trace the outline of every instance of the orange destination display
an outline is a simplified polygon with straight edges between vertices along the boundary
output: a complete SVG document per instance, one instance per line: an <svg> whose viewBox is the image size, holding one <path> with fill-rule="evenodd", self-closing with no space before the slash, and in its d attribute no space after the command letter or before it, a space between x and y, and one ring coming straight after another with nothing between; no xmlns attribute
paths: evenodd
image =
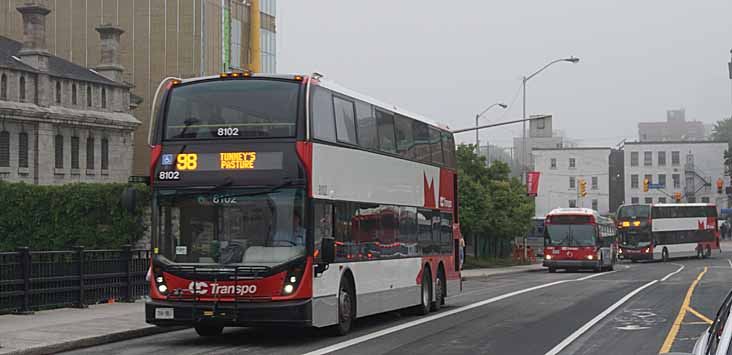
<svg viewBox="0 0 732 355"><path fill-rule="evenodd" d="M254 169L256 158L257 160L257 152L221 152L220 155L220 168L224 170Z"/></svg>

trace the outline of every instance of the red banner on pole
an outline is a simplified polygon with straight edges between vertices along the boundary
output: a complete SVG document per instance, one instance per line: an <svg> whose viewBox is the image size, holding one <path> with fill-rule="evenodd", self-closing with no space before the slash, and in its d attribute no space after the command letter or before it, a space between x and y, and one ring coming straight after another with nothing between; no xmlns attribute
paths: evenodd
<svg viewBox="0 0 732 355"><path fill-rule="evenodd" d="M540 172L534 171L527 173L527 191L528 195L533 196L537 196L538 194L538 188L539 184Z"/></svg>

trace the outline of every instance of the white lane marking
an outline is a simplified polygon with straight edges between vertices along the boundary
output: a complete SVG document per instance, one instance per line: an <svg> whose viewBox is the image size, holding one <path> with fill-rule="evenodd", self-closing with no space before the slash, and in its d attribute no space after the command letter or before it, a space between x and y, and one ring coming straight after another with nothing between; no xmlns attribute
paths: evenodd
<svg viewBox="0 0 732 355"><path fill-rule="evenodd" d="M593 326L630 299L632 297L646 288L658 282L658 280L653 280L634 290L619 300L604 311L596 316L557 345L546 353L545 355L556 355L575 340L578 338Z"/></svg>
<svg viewBox="0 0 732 355"><path fill-rule="evenodd" d="M680 266L679 269L667 275L659 281L663 282L665 281L672 276L680 272L684 269L685 266L684 265L674 264L672 265L679 266Z"/></svg>
<svg viewBox="0 0 732 355"><path fill-rule="evenodd" d="M598 273L597 273L587 276L577 279L577 281L582 281L590 279L596 277L600 276L607 275L617 272L618 271L608 271L610 272Z"/></svg>
<svg viewBox="0 0 732 355"><path fill-rule="evenodd" d="M629 293L592 319L553 348L544 355L556 355L593 326L604 318L631 298L646 288L660 281L658 280L653 280L634 290ZM662 280L666 280L671 276L681 271L684 267L684 265L680 265L681 267L677 270L665 276Z"/></svg>
<svg viewBox="0 0 732 355"><path fill-rule="evenodd" d="M732 267L732 260L728 259L728 262L730 266L731 269Z"/></svg>
<svg viewBox="0 0 732 355"><path fill-rule="evenodd" d="M512 292L481 301L458 308L402 324L388 328L339 343L309 352L303 355L320 355L333 352L380 337L399 331L435 320L449 316L492 303L521 294L548 287L564 283L576 281L574 278L570 280L562 280L536 286Z"/></svg>

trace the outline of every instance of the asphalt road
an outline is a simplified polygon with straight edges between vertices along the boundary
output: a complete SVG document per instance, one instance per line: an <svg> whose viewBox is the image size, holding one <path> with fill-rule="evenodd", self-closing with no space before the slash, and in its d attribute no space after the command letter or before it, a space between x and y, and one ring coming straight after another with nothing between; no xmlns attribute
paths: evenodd
<svg viewBox="0 0 732 355"><path fill-rule="evenodd" d="M412 316L407 313L392 312L359 320L353 332L346 337L330 337L317 330L289 329L226 329L223 337L203 339L198 337L192 329L146 337L79 350L72 354L172 354L177 355L200 354L320 354L324 353L347 354L571 354L658 354L666 342L671 351L690 351L696 339L707 326L704 318L712 319L725 294L732 286L732 253L715 253L711 259L680 259L665 263L620 263L614 272L598 274L587 272L550 274L546 271L511 274L466 281L462 294L448 299L448 307L427 317ZM669 333L682 308L686 309L681 324L672 338ZM683 303L687 293L695 279L699 279L688 304Z"/></svg>

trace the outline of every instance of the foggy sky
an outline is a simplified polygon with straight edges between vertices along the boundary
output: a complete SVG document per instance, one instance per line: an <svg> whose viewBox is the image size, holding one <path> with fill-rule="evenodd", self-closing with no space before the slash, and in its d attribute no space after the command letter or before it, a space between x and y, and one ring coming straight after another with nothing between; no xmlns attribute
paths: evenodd
<svg viewBox="0 0 732 355"><path fill-rule="evenodd" d="M527 114L547 113L554 115L554 127L585 146L613 146L622 139L637 140L637 122L642 121L664 121L666 109L686 108L687 119L711 123L732 114L731 91L727 69L732 41L732 0L645 0L641 1L531 0L436 1L432 0L279 0L278 5L278 71L293 73L319 72L342 85L457 128L472 126L477 112L498 101L511 105L508 110L494 109L486 115L482 123L521 118L520 84L522 75L528 75L553 59L575 55L582 59L578 64L558 63L530 81L527 90ZM481 131L481 140L504 146L511 146L511 137L521 135L521 125ZM474 143L474 132L457 135L458 141Z"/></svg>

